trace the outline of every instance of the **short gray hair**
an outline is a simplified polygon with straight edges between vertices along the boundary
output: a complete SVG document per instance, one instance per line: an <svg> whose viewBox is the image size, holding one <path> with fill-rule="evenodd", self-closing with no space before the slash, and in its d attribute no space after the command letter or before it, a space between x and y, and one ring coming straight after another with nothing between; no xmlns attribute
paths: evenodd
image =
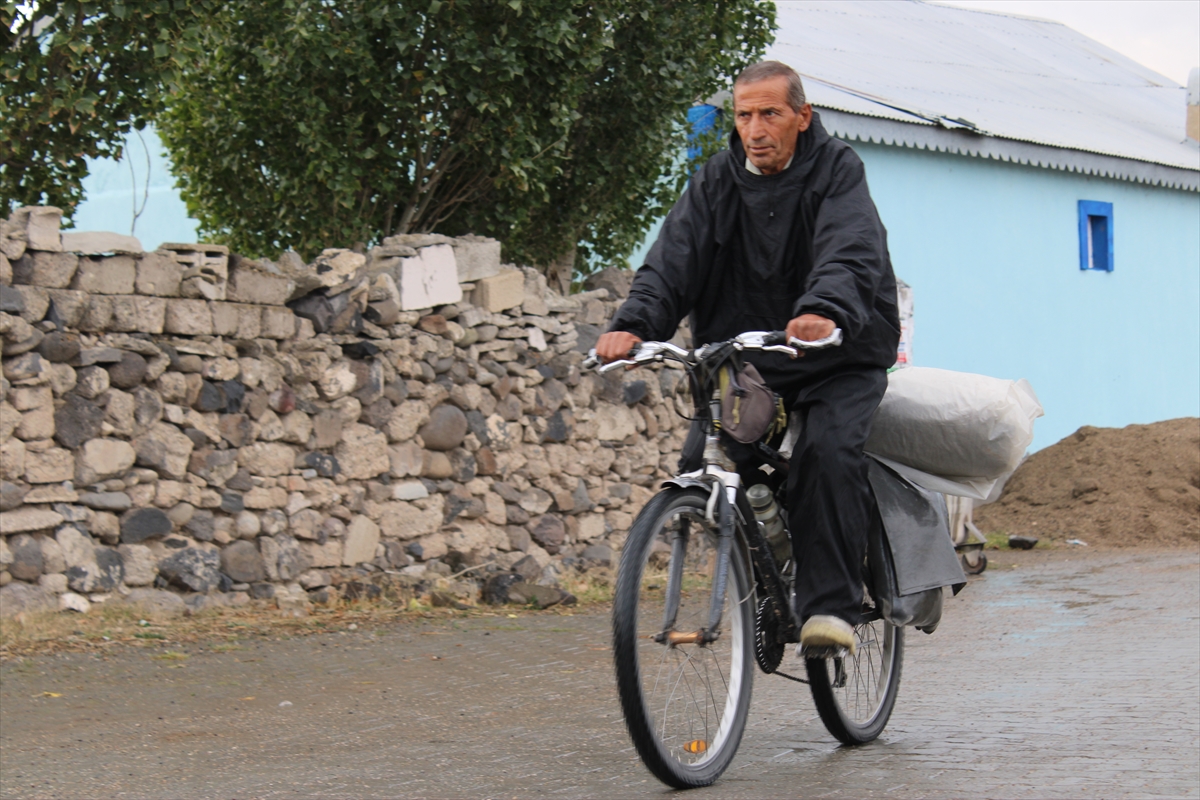
<svg viewBox="0 0 1200 800"><path fill-rule="evenodd" d="M792 109L798 112L806 103L805 91L799 74L789 66L779 61L762 61L748 67L739 74L734 82L734 87L745 84L755 83L775 77L786 77L788 84L787 100Z"/></svg>

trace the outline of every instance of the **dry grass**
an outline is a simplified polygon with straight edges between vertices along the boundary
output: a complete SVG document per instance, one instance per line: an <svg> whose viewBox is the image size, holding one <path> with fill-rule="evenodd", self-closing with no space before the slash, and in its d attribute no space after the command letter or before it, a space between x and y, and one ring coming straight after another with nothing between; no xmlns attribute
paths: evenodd
<svg viewBox="0 0 1200 800"><path fill-rule="evenodd" d="M62 652L103 652L127 647L155 650L163 660L179 659L165 654L179 651L182 645L196 646L219 653L239 649L239 642L251 638L286 638L344 630L350 625L362 626L430 619L489 617L533 614L554 615L605 604L611 599L612 590L607 573L592 572L585 575L570 575L563 580L563 588L578 596L579 605L570 607L556 606L541 612L525 606L491 607L433 608L428 595L406 600L382 598L374 600L338 601L327 606L313 606L307 616L295 616L281 611L268 601L254 602L244 607L208 609L193 615L173 618L154 615L127 605L95 605L87 615L64 612L22 613L10 618L0 618L0 663L33 655Z"/></svg>

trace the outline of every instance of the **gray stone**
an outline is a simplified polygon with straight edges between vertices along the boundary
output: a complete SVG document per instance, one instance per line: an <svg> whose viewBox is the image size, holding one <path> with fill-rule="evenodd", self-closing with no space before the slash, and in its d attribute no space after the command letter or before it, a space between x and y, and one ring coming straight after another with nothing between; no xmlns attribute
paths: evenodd
<svg viewBox="0 0 1200 800"><path fill-rule="evenodd" d="M63 523L63 515L57 512L33 507L24 507L9 511L5 511L0 517L0 530L6 535L25 532L33 532L53 528Z"/></svg>
<svg viewBox="0 0 1200 800"><path fill-rule="evenodd" d="M3 345L2 352L5 357L15 356L37 348L43 339L45 334L40 330L31 328L27 328L27 335L17 341L12 338L6 337ZM28 326L28 323L21 320L22 324ZM14 333L10 330L10 336Z"/></svg>
<svg viewBox="0 0 1200 800"><path fill-rule="evenodd" d="M172 592L158 589L134 589L124 598L122 602L138 609L149 615L161 617L176 617L184 615L186 609L186 605L182 597Z"/></svg>
<svg viewBox="0 0 1200 800"><path fill-rule="evenodd" d="M475 235L466 235L452 241L459 283L469 283L478 281L498 273L500 269L501 243L497 240Z"/></svg>
<svg viewBox="0 0 1200 800"><path fill-rule="evenodd" d="M93 551L94 559L91 563L85 562L69 567L65 572L70 590L86 594L113 591L124 579L124 569L122 559L116 550L103 546L96 546Z"/></svg>
<svg viewBox="0 0 1200 800"><path fill-rule="evenodd" d="M547 608L557 605L576 605L577 597L556 587L546 586L525 582L519 582L508 587L508 602L518 604L531 604L538 608Z"/></svg>
<svg viewBox="0 0 1200 800"><path fill-rule="evenodd" d="M343 426L342 416L334 409L326 409L315 415L312 419L312 429L315 436L314 446L318 449L326 449L334 447L341 441Z"/></svg>
<svg viewBox="0 0 1200 800"><path fill-rule="evenodd" d="M99 364L112 364L120 361L124 351L113 347L91 347L81 349L77 361L74 365L80 367L86 367Z"/></svg>
<svg viewBox="0 0 1200 800"><path fill-rule="evenodd" d="M215 518L213 512L207 509L195 510L191 517L184 525L184 529L196 540L207 542L214 540L215 526Z"/></svg>
<svg viewBox="0 0 1200 800"><path fill-rule="evenodd" d="M646 382L642 380L637 380L624 384L623 392L623 401L626 406L632 406L640 402L647 397L648 390Z"/></svg>
<svg viewBox="0 0 1200 800"><path fill-rule="evenodd" d="M173 529L173 523L164 511L156 508L143 508L130 511L122 516L121 523L121 535L120 539L122 544L137 544L152 538L162 537L170 533Z"/></svg>
<svg viewBox="0 0 1200 800"><path fill-rule="evenodd" d="M74 329L79 327L90 307L91 298L86 293L67 289L55 289L47 291L48 301L48 308L45 314L46 319L55 323L60 329L67 328Z"/></svg>
<svg viewBox="0 0 1200 800"><path fill-rule="evenodd" d="M529 524L530 533L532 538L552 555L557 553L564 542L566 537L566 530L563 521L556 515L547 514L532 520Z"/></svg>
<svg viewBox="0 0 1200 800"><path fill-rule="evenodd" d="M138 254L143 252L143 248L139 240L133 236L109 232L92 231L82 232L68 231L61 233L61 242L63 251L77 253L85 255L96 255L112 253Z"/></svg>
<svg viewBox="0 0 1200 800"><path fill-rule="evenodd" d="M312 558L301 547L299 542L291 535L280 534L273 536L260 538L259 543L265 571L269 579L275 581L290 581L298 578L312 566Z"/></svg>
<svg viewBox="0 0 1200 800"><path fill-rule="evenodd" d="M524 579L521 575L514 572L499 573L488 578L482 589L482 600L486 603L494 605L501 605L509 602L509 589L516 584L523 583Z"/></svg>
<svg viewBox="0 0 1200 800"><path fill-rule="evenodd" d="M57 609L57 597L55 593L46 587L16 582L0 588L0 617L14 617L24 612L32 613L40 611L51 611Z"/></svg>
<svg viewBox="0 0 1200 800"><path fill-rule="evenodd" d="M134 544L122 544L117 549L122 559L125 577L125 583L130 586L143 586L151 584L157 575L157 568L153 554L148 546Z"/></svg>
<svg viewBox="0 0 1200 800"><path fill-rule="evenodd" d="M133 442L137 455L137 463L153 469L163 477L173 480L182 480L186 477L188 464L193 447L193 442L177 428L167 423L159 422L153 425L148 432L137 438Z"/></svg>
<svg viewBox="0 0 1200 800"><path fill-rule="evenodd" d="M132 505L130 497L126 492L96 492L94 493L83 493L78 496L78 503L89 508L107 511L124 511L129 509Z"/></svg>
<svg viewBox="0 0 1200 800"><path fill-rule="evenodd" d="M47 360L53 363L66 363L78 357L80 350L80 345L78 335L61 331L53 331L46 335L38 345L38 352Z"/></svg>
<svg viewBox="0 0 1200 800"><path fill-rule="evenodd" d="M527 582L532 583L536 582L541 575L542 567L538 561L534 556L528 555L522 558L513 564L512 571L520 575Z"/></svg>
<svg viewBox="0 0 1200 800"><path fill-rule="evenodd" d="M466 416L462 410L451 404L442 404L430 412L429 421L419 429L419 434L423 439L427 449L438 451L448 451L460 446L468 431L468 424Z"/></svg>
<svg viewBox="0 0 1200 800"><path fill-rule="evenodd" d="M235 582L240 583L252 583L266 579L266 573L258 547L252 541L240 540L223 547L220 556L221 570Z"/></svg>
<svg viewBox="0 0 1200 800"><path fill-rule="evenodd" d="M17 357L4 360L3 365L3 376L10 381L16 382L33 379L41 375L46 366L41 356L34 352L28 352Z"/></svg>
<svg viewBox="0 0 1200 800"><path fill-rule="evenodd" d="M100 366L90 366L76 371L76 384L73 392L84 398L95 399L108 390L110 386L108 371Z"/></svg>
<svg viewBox="0 0 1200 800"><path fill-rule="evenodd" d="M269 272L256 262L236 256L231 256L232 263L229 269L226 291L226 299L233 302L246 303L258 305L282 305L286 303L295 288L295 283L286 276Z"/></svg>
<svg viewBox="0 0 1200 800"><path fill-rule="evenodd" d="M38 541L32 536L28 534L18 534L8 539L8 544L11 551L12 560L7 569L13 577L25 581L36 581L43 572L44 562L42 550Z"/></svg>
<svg viewBox="0 0 1200 800"><path fill-rule="evenodd" d="M168 254L155 252L153 253L144 253L137 262L135 284L135 288L138 294L142 295L164 297L176 297L179 293L183 267Z"/></svg>
<svg viewBox="0 0 1200 800"><path fill-rule="evenodd" d="M611 299L621 299L628 296L632 284L634 272L613 267L608 267L590 275L584 281L585 288L590 291L601 289L607 290Z"/></svg>
<svg viewBox="0 0 1200 800"><path fill-rule="evenodd" d="M24 298L22 293L17 289L9 285L0 284L0 313L5 313L17 316L22 315L25 310Z"/></svg>
<svg viewBox="0 0 1200 800"><path fill-rule="evenodd" d="M127 442L115 439L99 438L90 440L76 453L75 478L77 485L88 485L123 474L136 462L136 453L132 445ZM63 430L59 426L58 433Z"/></svg>
<svg viewBox="0 0 1200 800"><path fill-rule="evenodd" d="M134 259L128 256L115 256L101 259L80 258L78 267L70 286L74 290L87 292L92 295L129 295L133 293L136 274L136 267Z"/></svg>
<svg viewBox="0 0 1200 800"><path fill-rule="evenodd" d="M64 399L64 403L54 412L55 430L54 439L65 448L76 450L100 435L105 416L104 409L79 394L69 393Z"/></svg>
<svg viewBox="0 0 1200 800"><path fill-rule="evenodd" d="M110 379L110 385L123 389L131 389L140 385L147 372L147 360L139 354L123 350L120 361L108 367Z"/></svg>
<svg viewBox="0 0 1200 800"><path fill-rule="evenodd" d="M611 566L614 560L614 556L612 548L606 544L598 543L600 544L592 544L584 548L579 556L585 560L594 562L602 566Z"/></svg>
<svg viewBox="0 0 1200 800"><path fill-rule="evenodd" d="M50 305L50 292L67 290L60 290L46 289L39 286L14 286L13 288L22 295L24 310L20 315L21 319L31 324L38 323L44 319Z"/></svg>
<svg viewBox="0 0 1200 800"><path fill-rule="evenodd" d="M29 488L7 481L0 481L0 511L9 511L20 506Z"/></svg>
<svg viewBox="0 0 1200 800"><path fill-rule="evenodd" d="M366 480L388 472L390 468L390 462L387 438L384 434L368 426L356 423L346 427L342 440L335 449L334 454L343 475L353 480Z"/></svg>
<svg viewBox="0 0 1200 800"><path fill-rule="evenodd" d="M75 275L79 261L78 257L72 253L27 251L22 257L12 263L13 283L31 285L44 288L67 288L71 283Z"/></svg>
<svg viewBox="0 0 1200 800"><path fill-rule="evenodd" d="M160 574L171 584L187 590L204 593L216 588L221 584L220 557L216 551L191 547L187 547L160 561L158 566Z"/></svg>

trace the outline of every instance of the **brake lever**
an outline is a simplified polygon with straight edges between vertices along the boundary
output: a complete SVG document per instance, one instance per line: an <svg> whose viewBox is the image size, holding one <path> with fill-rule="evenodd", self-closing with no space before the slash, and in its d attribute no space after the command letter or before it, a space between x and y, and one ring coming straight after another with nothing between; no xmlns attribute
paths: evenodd
<svg viewBox="0 0 1200 800"><path fill-rule="evenodd" d="M622 359L607 363L598 367L597 371L602 374L613 370L619 367L632 366L636 366L640 362L626 359Z"/></svg>

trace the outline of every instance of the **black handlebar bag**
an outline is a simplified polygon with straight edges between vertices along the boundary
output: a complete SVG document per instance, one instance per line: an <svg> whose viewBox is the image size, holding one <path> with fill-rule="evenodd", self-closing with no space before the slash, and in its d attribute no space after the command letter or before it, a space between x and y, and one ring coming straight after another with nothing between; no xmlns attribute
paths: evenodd
<svg viewBox="0 0 1200 800"><path fill-rule="evenodd" d="M917 486L874 459L869 457L869 480L878 505L878 518L868 535L869 585L885 619L896 626L912 626L930 634L937 627L942 613L943 587L951 585L954 595L965 585L966 579L951 541L945 500L942 495Z"/></svg>

